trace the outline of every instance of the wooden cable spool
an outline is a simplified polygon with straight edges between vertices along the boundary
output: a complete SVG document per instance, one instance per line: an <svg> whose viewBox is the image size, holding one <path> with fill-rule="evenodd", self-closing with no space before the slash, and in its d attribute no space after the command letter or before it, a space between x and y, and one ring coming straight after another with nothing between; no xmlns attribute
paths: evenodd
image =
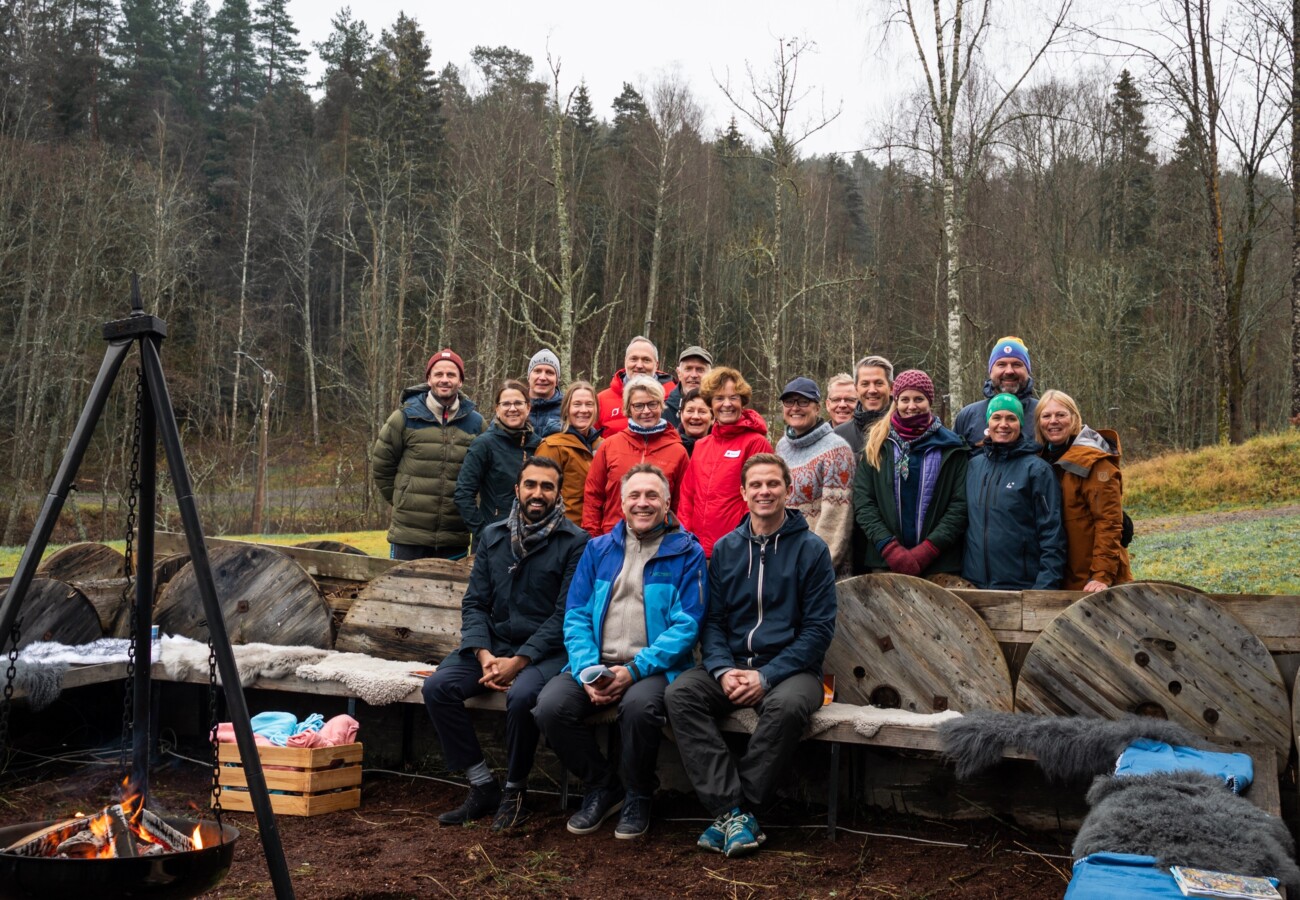
<svg viewBox="0 0 1300 900"><path fill-rule="evenodd" d="M460 645L461 602L468 581L469 563L430 559L423 559L404 563L375 578L357 595L339 629L335 649L403 661L440 661Z"/></svg>
<svg viewBox="0 0 1300 900"><path fill-rule="evenodd" d="M332 647L332 631L330 610L314 580L299 564L281 553L263 546L247 544L219 546L210 549L210 560L216 591L231 641L237 644L260 642L289 646ZM164 588L155 609L154 621L163 633L180 635L198 640L206 640L208 635L206 619L192 564L186 565Z"/></svg>
<svg viewBox="0 0 1300 900"><path fill-rule="evenodd" d="M367 556L366 552L349 544L331 540L311 540L292 545L298 548Z"/></svg>
<svg viewBox="0 0 1300 900"><path fill-rule="evenodd" d="M899 708L922 713L984 709L1010 712L1013 699L1011 677L995 636L975 611L948 591L924 579L895 574L879 574L854 577L837 583L838 606L837 629L824 665L825 672L835 674L837 698L841 702Z"/></svg>
<svg viewBox="0 0 1300 900"><path fill-rule="evenodd" d="M104 635L96 609L76 586L51 578L35 578L21 602L19 610L20 632L19 649L35 642L55 642L68 645L79 645L97 640Z"/></svg>
<svg viewBox="0 0 1300 900"><path fill-rule="evenodd" d="M85 542L68 545L58 550L42 561L37 570L39 575L66 582L93 581L124 577L124 554L101 543Z"/></svg>
<svg viewBox="0 0 1300 900"><path fill-rule="evenodd" d="M1020 671L1015 700L1016 711L1044 715L1076 715L1114 719L1133 712L1169 719L1207 737L1238 744L1257 744L1275 749L1283 766L1291 745L1291 724L1286 689L1277 666L1263 642L1212 599L1194 591L1168 584L1130 583L1083 597L1055 617L1033 643Z"/></svg>

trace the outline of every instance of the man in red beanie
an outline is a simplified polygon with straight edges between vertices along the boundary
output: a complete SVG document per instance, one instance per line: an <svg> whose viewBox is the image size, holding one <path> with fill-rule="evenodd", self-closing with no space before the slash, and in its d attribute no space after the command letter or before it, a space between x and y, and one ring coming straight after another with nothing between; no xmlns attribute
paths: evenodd
<svg viewBox="0 0 1300 900"><path fill-rule="evenodd" d="M425 383L404 389L401 406L385 421L371 453L371 473L378 490L393 509L388 536L392 559L407 560L432 557L453 559L465 556L470 544L470 532L461 517L453 498L459 472L471 442L484 430L484 422L471 400L460 391L464 381L464 362L457 353L449 348L436 352L426 364Z"/></svg>

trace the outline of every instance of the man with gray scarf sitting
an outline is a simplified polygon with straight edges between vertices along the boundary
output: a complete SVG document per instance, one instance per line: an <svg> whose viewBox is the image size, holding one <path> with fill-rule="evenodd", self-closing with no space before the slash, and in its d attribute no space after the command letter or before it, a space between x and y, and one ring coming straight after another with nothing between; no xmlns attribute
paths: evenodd
<svg viewBox="0 0 1300 900"><path fill-rule="evenodd" d="M564 598L589 536L566 518L560 496L564 474L554 459L532 456L524 464L515 488L516 500L506 519L486 527L481 534L462 608L461 644L423 684L423 697L443 749L448 769L467 772L471 790L462 806L439 816L441 825L459 825L494 813L493 831L511 828L527 820L526 787L540 735L532 711L543 685L563 668L567 658L563 638ZM507 769L504 794L485 760L463 700L490 691L505 692Z"/></svg>

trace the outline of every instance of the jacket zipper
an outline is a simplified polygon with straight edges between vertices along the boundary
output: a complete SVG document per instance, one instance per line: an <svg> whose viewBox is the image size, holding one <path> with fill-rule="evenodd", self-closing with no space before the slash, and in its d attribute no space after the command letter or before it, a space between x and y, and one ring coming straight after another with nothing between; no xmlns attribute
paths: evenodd
<svg viewBox="0 0 1300 900"><path fill-rule="evenodd" d="M746 640L747 648L750 654L745 663L749 666L753 667L753 636L762 624L764 609L764 598L763 594L765 567L765 557L767 541L767 535L760 540L760 554L757 593L757 620L755 625L748 634Z"/></svg>
<svg viewBox="0 0 1300 900"><path fill-rule="evenodd" d="M984 572L986 579L991 579L991 571L989 559L989 533L988 529L989 515L992 499L989 488L990 483L995 483L999 480L991 477L997 470L997 464L990 453L990 463L989 474L986 478L982 493L984 511L983 524L983 554Z"/></svg>

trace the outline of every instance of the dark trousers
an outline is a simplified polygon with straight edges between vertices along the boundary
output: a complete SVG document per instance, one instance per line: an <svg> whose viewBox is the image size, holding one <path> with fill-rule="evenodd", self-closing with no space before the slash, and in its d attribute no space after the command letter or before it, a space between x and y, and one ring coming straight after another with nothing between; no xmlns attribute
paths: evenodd
<svg viewBox="0 0 1300 900"><path fill-rule="evenodd" d="M566 767L580 778L587 792L597 788L617 788L620 782L633 794L650 798L659 785L655 770L665 717L664 695L669 682L663 674L649 676L631 685L617 704L617 723L620 739L620 765L616 770L600 750L592 726L585 724L585 718L610 708L593 704L583 686L568 672L562 672L546 683L533 713L548 743Z"/></svg>
<svg viewBox="0 0 1300 900"><path fill-rule="evenodd" d="M390 543L390 559L402 561L408 561L429 558L456 560L464 558L468 554L468 550L465 546L453 547L432 547L420 545Z"/></svg>
<svg viewBox="0 0 1300 900"><path fill-rule="evenodd" d="M671 726L685 767L700 800L712 816L719 816L737 807L748 810L762 807L774 800L779 778L791 761L811 714L821 706L823 698L822 681L810 673L795 674L772 688L754 708L759 720L744 753L737 759L724 740L718 719L741 708L729 700L717 680L700 666L680 675L667 690L666 701Z"/></svg>
<svg viewBox="0 0 1300 900"><path fill-rule="evenodd" d="M477 682L483 673L477 661L467 657L464 662L443 665L425 680L422 691L425 704L442 746L447 767L454 772L467 770L484 759L469 713L464 706L465 699L493 690ZM525 783L534 763L539 733L532 711L546 680L536 666L529 665L518 673L506 694L507 781L519 784Z"/></svg>

